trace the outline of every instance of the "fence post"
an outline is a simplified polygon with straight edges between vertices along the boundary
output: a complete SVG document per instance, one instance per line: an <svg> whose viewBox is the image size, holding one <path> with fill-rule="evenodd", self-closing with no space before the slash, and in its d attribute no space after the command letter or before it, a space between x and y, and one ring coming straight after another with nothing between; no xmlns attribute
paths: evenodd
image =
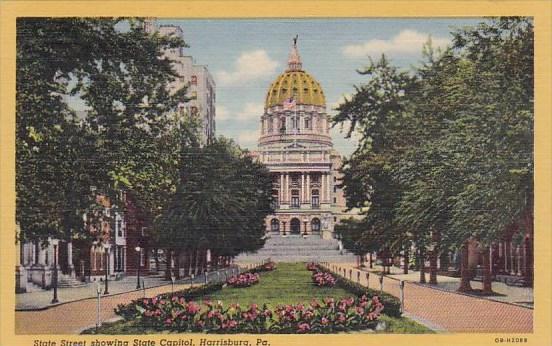
<svg viewBox="0 0 552 346"><path fill-rule="evenodd" d="M190 284L191 288L193 288L193 284L194 276L195 276L193 272L190 277Z"/></svg>
<svg viewBox="0 0 552 346"><path fill-rule="evenodd" d="M101 325L100 316L100 311L101 293L101 287L98 280L96 283L97 302L96 321L96 333Z"/></svg>
<svg viewBox="0 0 552 346"><path fill-rule="evenodd" d="M175 281L175 277L171 272L171 293L174 293L174 285Z"/></svg>
<svg viewBox="0 0 552 346"><path fill-rule="evenodd" d="M143 296L143 298L146 298L146 291L145 282L143 278L142 280Z"/></svg>
<svg viewBox="0 0 552 346"><path fill-rule="evenodd" d="M221 279L220 281L220 273L217 269L216 273L217 277L217 283L220 283Z"/></svg>
<svg viewBox="0 0 552 346"><path fill-rule="evenodd" d="M206 271L204 272L205 278L204 278L205 280L205 285L208 285L208 272Z"/></svg>
<svg viewBox="0 0 552 346"><path fill-rule="evenodd" d="M380 296L383 292L383 280L384 276L383 273L384 272L380 273L379 282L380 280Z"/></svg>
<svg viewBox="0 0 552 346"><path fill-rule="evenodd" d="M352 280L352 269L349 269L349 280L353 281Z"/></svg>
<svg viewBox="0 0 552 346"><path fill-rule="evenodd" d="M369 280L370 274L368 271L366 274L367 286L368 290L369 288Z"/></svg>
<svg viewBox="0 0 552 346"><path fill-rule="evenodd" d="M360 276L361 274L359 270L357 273L357 282L360 286Z"/></svg>
<svg viewBox="0 0 552 346"><path fill-rule="evenodd" d="M404 287L405 283L404 280L400 280L400 309L401 313L404 313Z"/></svg>

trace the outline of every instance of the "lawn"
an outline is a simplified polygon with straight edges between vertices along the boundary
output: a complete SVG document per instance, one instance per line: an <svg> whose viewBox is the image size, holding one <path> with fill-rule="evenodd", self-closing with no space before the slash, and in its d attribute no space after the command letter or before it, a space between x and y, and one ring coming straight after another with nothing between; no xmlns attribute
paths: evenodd
<svg viewBox="0 0 552 346"><path fill-rule="evenodd" d="M274 308L280 304L288 304L307 303L314 299L320 300L326 297L332 297L337 299L350 296L352 294L341 288L322 288L313 285L311 277L312 273L307 271L304 263L278 263L276 270L262 274L260 282L246 289L240 288L226 288L220 291L213 293L210 297L213 301L220 300L226 304L231 303L238 303L241 305L248 305L253 303L260 304L266 303L269 307Z"/></svg>
<svg viewBox="0 0 552 346"><path fill-rule="evenodd" d="M238 303L244 307L254 303L261 305L266 303L271 309L281 304L288 304L307 303L314 299L320 300L326 297L331 297L338 299L354 295L342 288L323 288L313 285L311 278L312 273L306 270L304 263L277 263L277 269L271 272L262 273L259 283L248 288L234 288L228 287L204 297L214 301L221 301L227 306L233 303ZM379 318L387 323L387 329L378 333L432 333L432 331L424 326L404 317L398 318L383 315ZM98 332L102 334L134 334L159 333L154 330L145 329L136 321L120 321L103 325ZM84 333L94 333L94 330L89 330Z"/></svg>

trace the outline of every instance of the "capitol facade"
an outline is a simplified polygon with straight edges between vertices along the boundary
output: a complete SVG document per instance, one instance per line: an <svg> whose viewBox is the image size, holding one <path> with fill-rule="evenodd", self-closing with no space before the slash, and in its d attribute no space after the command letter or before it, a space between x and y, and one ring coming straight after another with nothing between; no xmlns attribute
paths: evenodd
<svg viewBox="0 0 552 346"><path fill-rule="evenodd" d="M319 82L303 69L301 58L298 51L296 37L289 55L287 68L270 86L266 96L264 112L261 118L260 134L257 155L259 160L266 165L272 174L273 186L272 194L275 205L275 213L266 219L267 232L273 235L318 235L325 239L334 238L334 225L342 218L350 217L345 212L345 200L342 191L339 187L341 175L339 169L342 164L341 156L334 148L330 134L330 118L327 113L325 95Z"/></svg>

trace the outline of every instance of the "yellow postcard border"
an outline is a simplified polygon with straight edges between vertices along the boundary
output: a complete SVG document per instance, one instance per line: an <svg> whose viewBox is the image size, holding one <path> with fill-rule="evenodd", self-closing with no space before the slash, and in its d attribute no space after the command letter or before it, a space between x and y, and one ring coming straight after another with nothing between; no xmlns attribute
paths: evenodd
<svg viewBox="0 0 552 346"><path fill-rule="evenodd" d="M466 17L523 15L535 17L535 112L535 287L534 332L530 334L473 334L465 333L426 335L379 335L363 334L331 335L271 335L263 337L273 345L303 345L307 344L330 345L404 345L485 345L496 344L495 337L526 337L529 345L552 345L552 309L551 212L551 166L552 147L551 143L552 87L551 77L552 35L552 1L436 1L430 0L398 1L207 1L0 1L0 56L1 60L0 81L0 168L0 252L2 260L0 264L0 346L27 346L37 339L59 341L65 339L94 340L95 336L72 337L56 335L30 336L14 335L15 280L14 276L15 256L15 171L15 18L27 16L145 16L171 18L260 18L401 17ZM241 339L256 342L257 336L243 335ZM118 340L135 340L134 336L119 336ZM159 342L162 336L153 335L146 338Z"/></svg>

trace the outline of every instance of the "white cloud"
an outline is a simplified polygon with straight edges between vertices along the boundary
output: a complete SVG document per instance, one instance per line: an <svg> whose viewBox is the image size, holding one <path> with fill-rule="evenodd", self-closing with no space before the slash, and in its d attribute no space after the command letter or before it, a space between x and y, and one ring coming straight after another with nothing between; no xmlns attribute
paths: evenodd
<svg viewBox="0 0 552 346"><path fill-rule="evenodd" d="M252 149L256 148L258 137L259 139L259 130L246 130L248 131L243 131L239 133L236 140L240 146L245 147Z"/></svg>
<svg viewBox="0 0 552 346"><path fill-rule="evenodd" d="M251 51L243 52L238 58L234 64L234 71L227 71L221 70L216 73L216 78L217 84L222 86L226 85L241 84L241 83L273 75L275 73L279 63L270 58L265 50L260 49Z"/></svg>
<svg viewBox="0 0 552 346"><path fill-rule="evenodd" d="M259 120L264 112L264 104L256 102L246 102L241 110L236 112L230 111L226 107L222 106L217 106L217 121L254 121Z"/></svg>
<svg viewBox="0 0 552 346"><path fill-rule="evenodd" d="M262 115L264 112L264 104L260 103L246 102L243 109L237 115L237 119L242 120L260 119Z"/></svg>
<svg viewBox="0 0 552 346"><path fill-rule="evenodd" d="M402 31L397 35L388 40L375 39L359 44L348 45L343 48L343 55L350 58L359 58L374 55L379 55L383 53L388 54L419 54L430 36L429 34L407 29ZM431 37L433 48L443 47L450 43L450 39L443 37Z"/></svg>
<svg viewBox="0 0 552 346"><path fill-rule="evenodd" d="M223 106L217 105L216 108L216 119L217 121L226 120L230 119L230 113L227 108Z"/></svg>

